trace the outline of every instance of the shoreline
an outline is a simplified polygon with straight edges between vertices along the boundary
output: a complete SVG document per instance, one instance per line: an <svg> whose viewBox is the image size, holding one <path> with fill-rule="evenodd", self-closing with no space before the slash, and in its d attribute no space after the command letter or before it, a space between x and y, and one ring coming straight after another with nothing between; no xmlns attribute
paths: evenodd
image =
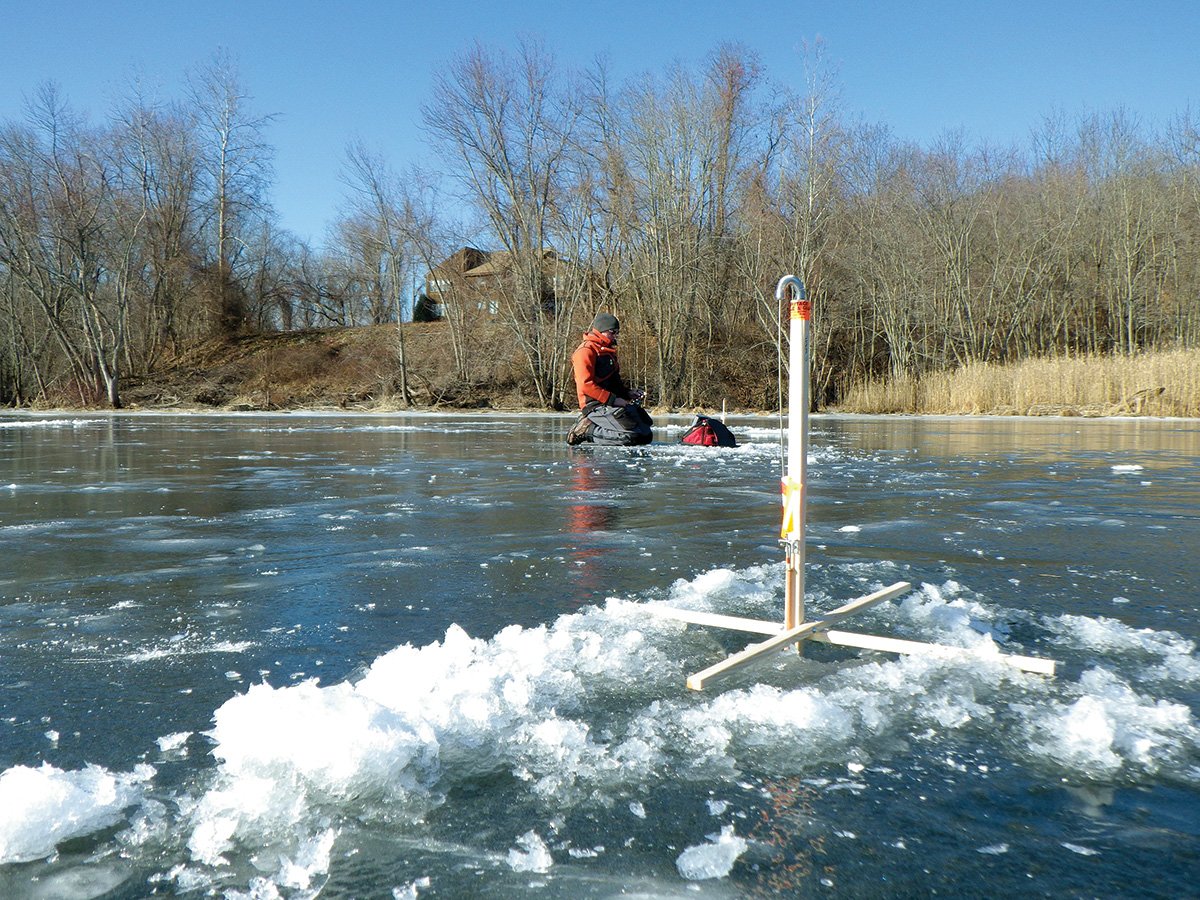
<svg viewBox="0 0 1200 900"><path fill-rule="evenodd" d="M503 417L558 417L570 422L578 415L577 411L560 411L519 408L499 408L442 410L432 409L348 409L328 407L300 407L284 409L229 409L197 407L99 409L63 407L48 409L7 409L0 411L0 425L10 416L20 419L57 418L72 416L92 418L189 416L230 418L275 417L348 417L365 418L399 416L424 418ZM810 418L899 419L941 420L951 421L980 420L1098 422L1200 422L1200 417L1123 414L1112 415L1059 413L1036 414L978 413L931 413L909 412L868 413L837 410L810 413ZM721 418L716 412L650 409L646 411L656 418L684 419L700 414ZM775 412L737 412L726 412L724 419L777 421L780 416Z"/></svg>
<svg viewBox="0 0 1200 900"><path fill-rule="evenodd" d="M152 372L123 377L118 410L183 414L322 412L355 414L426 413L574 414L575 393L558 398L569 409L549 410L511 360L497 370L480 369L470 381L461 381L448 370L441 329L423 326L404 329L410 357L406 388L398 380L391 333L386 326L261 335L223 344L210 344L169 360ZM821 414L1034 418L1200 418L1200 350L1149 351L1133 356L1053 356L1003 363L971 362L955 369L871 379L847 384L843 393L820 393ZM699 392L686 394L690 401L651 390L658 408L647 408L655 416L690 414L767 416L778 415L776 391L714 382ZM12 410L109 413L111 406L62 383L54 391L37 397L7 398Z"/></svg>

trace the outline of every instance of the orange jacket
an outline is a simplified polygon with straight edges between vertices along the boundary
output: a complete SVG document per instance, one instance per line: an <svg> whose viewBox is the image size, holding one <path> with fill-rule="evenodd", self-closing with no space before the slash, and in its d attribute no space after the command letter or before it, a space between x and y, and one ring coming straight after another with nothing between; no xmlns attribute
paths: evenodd
<svg viewBox="0 0 1200 900"><path fill-rule="evenodd" d="M581 410L590 400L607 404L613 395L629 400L629 392L620 377L616 348L608 337L598 331L590 330L584 334L582 342L572 355L572 361L578 400Z"/></svg>

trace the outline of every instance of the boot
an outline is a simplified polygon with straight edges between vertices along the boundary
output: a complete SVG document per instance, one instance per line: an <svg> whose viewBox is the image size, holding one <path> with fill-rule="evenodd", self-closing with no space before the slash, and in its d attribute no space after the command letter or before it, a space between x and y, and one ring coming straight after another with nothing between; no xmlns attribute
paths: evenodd
<svg viewBox="0 0 1200 900"><path fill-rule="evenodd" d="M567 438L568 445L575 446L583 443L590 439L591 424L589 420L586 416L581 416L572 427L568 433Z"/></svg>

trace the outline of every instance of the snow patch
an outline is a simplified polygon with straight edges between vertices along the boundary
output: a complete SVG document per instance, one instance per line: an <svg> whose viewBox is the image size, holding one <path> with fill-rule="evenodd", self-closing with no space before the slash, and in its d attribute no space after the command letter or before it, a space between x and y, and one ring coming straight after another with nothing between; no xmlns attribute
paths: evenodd
<svg viewBox="0 0 1200 900"><path fill-rule="evenodd" d="M126 809L139 803L143 797L143 787L156 773L149 765L138 765L132 773L114 774L101 767L90 765L81 770L66 772L44 762L40 768L15 766L0 774L0 864L31 861L52 855L58 843L89 834L120 822Z"/></svg>
<svg viewBox="0 0 1200 900"><path fill-rule="evenodd" d="M542 873L548 872L553 864L553 858L547 846L538 834L534 831L530 830L516 840L519 847L509 850L508 857L508 864L514 871Z"/></svg>
<svg viewBox="0 0 1200 900"><path fill-rule="evenodd" d="M725 826L719 834L709 835L707 843L689 847L680 854L676 861L676 866L681 876L689 880L702 880L727 877L737 860L747 850L748 842L735 834L732 826Z"/></svg>

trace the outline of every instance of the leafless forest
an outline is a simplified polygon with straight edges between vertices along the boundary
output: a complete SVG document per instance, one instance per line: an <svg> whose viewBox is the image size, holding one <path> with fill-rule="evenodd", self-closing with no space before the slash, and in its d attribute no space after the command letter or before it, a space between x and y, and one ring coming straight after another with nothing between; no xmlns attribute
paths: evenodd
<svg viewBox="0 0 1200 900"><path fill-rule="evenodd" d="M52 85L32 86L27 111L0 126L0 402L12 405L63 402L120 406L122 380L154 370L198 346L262 332L363 325L394 326L395 378L388 388L403 405L412 397L404 335L429 271L464 245L504 252L510 262L489 304L464 296L443 297L442 378L465 397L505 372L532 401L551 409L574 404L568 357L585 325L600 307L623 318L625 373L664 405L684 406L728 399L745 408L775 407L780 313L772 292L781 273L801 274L814 302L814 398L819 405L835 403L859 385L1041 358L1098 354L1118 357L1200 348L1200 116L1185 108L1171 122L1148 124L1124 108L1073 115L1038 110L1022 147L980 146L952 129L926 147L900 141L885 124L860 121L840 106L837 79L815 46L783 80L740 47L720 47L696 68L678 67L615 83L602 65L572 69L533 41L511 53L480 46L446 62L425 102L422 126L438 153L437 175L415 170L383 149L349 145L338 178L347 189L324 246L309 247L281 228L272 209L271 116L256 109L231 60L219 55L190 74L182 97L150 98L134 87L102 118L80 115ZM561 263L547 273L545 248Z"/></svg>

